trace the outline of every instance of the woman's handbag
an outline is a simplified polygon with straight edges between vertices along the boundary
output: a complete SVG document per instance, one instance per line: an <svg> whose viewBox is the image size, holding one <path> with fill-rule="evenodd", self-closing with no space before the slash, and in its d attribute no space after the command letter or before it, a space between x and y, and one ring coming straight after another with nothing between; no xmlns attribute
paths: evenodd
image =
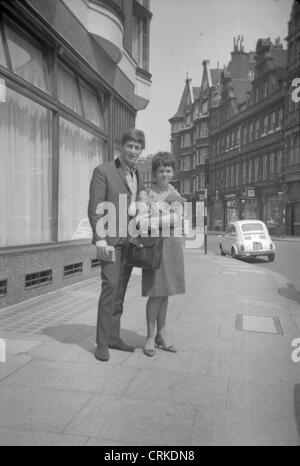
<svg viewBox="0 0 300 466"><path fill-rule="evenodd" d="M127 259L127 265L153 271L160 268L162 254L163 242L163 237L139 237L137 238L130 238L129 243L129 247Z"/></svg>

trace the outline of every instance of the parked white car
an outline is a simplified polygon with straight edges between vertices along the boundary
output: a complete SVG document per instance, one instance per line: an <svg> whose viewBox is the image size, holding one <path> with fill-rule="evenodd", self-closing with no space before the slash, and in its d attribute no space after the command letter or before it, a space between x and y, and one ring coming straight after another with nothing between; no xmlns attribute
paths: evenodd
<svg viewBox="0 0 300 466"><path fill-rule="evenodd" d="M235 258L248 257L267 256L270 262L275 260L276 249L275 245L271 239L267 228L264 222L255 219L253 220L242 220L229 223L224 234L220 238L220 251L222 255L228 254Z"/></svg>

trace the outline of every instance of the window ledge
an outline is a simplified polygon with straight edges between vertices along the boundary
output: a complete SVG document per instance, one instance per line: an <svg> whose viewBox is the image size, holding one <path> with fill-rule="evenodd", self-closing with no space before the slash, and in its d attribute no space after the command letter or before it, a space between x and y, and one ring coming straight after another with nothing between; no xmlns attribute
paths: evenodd
<svg viewBox="0 0 300 466"><path fill-rule="evenodd" d="M26 253L30 253L54 249L59 249L68 247L81 246L91 245L91 239L87 239L85 240L76 240L60 242L47 243L43 244L36 245L20 246L15 246L5 247L0 249L0 256L13 255L17 255Z"/></svg>
<svg viewBox="0 0 300 466"><path fill-rule="evenodd" d="M139 67L138 66L136 72L137 76L139 76L150 81L151 81L152 75L152 74L143 68Z"/></svg>

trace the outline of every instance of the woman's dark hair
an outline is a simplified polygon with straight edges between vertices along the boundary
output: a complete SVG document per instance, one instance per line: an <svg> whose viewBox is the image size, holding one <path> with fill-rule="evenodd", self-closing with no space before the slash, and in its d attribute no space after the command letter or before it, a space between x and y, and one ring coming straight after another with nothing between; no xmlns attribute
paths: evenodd
<svg viewBox="0 0 300 466"><path fill-rule="evenodd" d="M145 135L143 131L134 128L132 129L131 129L125 133L124 134L122 138L122 145L124 146L125 143L130 140L130 141L134 141L141 144L142 145L142 149L145 149Z"/></svg>
<svg viewBox="0 0 300 466"><path fill-rule="evenodd" d="M159 167L172 167L175 172L175 165L176 165L174 156L171 153L167 152L157 152L159 153L155 154L152 160L152 175L155 176Z"/></svg>

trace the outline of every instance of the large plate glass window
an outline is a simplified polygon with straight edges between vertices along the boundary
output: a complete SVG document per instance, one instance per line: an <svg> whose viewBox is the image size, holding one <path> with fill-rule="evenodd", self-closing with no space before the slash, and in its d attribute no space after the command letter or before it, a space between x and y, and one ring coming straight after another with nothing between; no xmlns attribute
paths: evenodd
<svg viewBox="0 0 300 466"><path fill-rule="evenodd" d="M100 164L105 158L105 154L106 146L103 140L84 130L64 119L60 117L60 162L59 199L59 240L64 241L89 238L91 237L91 230L87 216L87 212L89 189L90 182L94 168Z"/></svg>
<svg viewBox="0 0 300 466"><path fill-rule="evenodd" d="M0 104L0 138L1 142L0 161L0 247L45 243L51 241L52 207L51 208L52 183L51 136L52 116L50 111L25 97L12 90L7 89L6 103Z"/></svg>

